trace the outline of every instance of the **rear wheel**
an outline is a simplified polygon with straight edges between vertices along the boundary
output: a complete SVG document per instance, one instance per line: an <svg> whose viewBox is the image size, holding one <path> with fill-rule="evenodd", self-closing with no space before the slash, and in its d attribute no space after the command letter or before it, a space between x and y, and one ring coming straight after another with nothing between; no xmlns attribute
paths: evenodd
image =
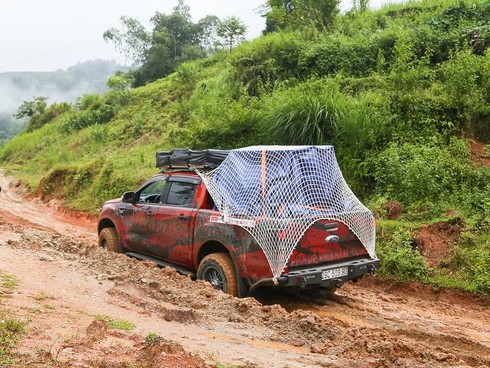
<svg viewBox="0 0 490 368"><path fill-rule="evenodd" d="M215 253L204 257L199 266L197 272L197 278L209 282L214 288L234 296L238 296L238 279L235 267L229 255L225 253Z"/></svg>
<svg viewBox="0 0 490 368"><path fill-rule="evenodd" d="M112 227L102 229L99 235L99 246L108 251L119 253L121 253L121 248L119 242L119 240L116 229Z"/></svg>

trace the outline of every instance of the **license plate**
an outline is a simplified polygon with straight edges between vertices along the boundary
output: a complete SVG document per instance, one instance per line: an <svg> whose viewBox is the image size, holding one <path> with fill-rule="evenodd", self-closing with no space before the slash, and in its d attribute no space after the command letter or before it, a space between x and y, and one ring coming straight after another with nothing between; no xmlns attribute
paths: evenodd
<svg viewBox="0 0 490 368"><path fill-rule="evenodd" d="M323 271L322 274L322 280L325 280L340 277L347 276L348 274L348 267L344 267L340 268Z"/></svg>

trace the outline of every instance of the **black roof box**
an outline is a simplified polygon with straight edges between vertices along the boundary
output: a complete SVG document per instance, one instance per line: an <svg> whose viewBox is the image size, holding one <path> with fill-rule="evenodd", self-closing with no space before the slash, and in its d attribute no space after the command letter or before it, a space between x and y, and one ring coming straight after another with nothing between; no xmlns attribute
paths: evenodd
<svg viewBox="0 0 490 368"><path fill-rule="evenodd" d="M179 169L190 169L194 168L207 169L211 170L219 166L231 151L227 150L208 149L204 150L178 149L175 149L171 151L162 151L156 153L156 167L166 170Z"/></svg>

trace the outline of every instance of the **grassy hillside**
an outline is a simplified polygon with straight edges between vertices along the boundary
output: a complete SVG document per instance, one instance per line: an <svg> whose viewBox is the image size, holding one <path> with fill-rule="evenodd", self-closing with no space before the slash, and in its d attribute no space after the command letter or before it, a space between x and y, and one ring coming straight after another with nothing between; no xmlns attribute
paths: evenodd
<svg viewBox="0 0 490 368"><path fill-rule="evenodd" d="M64 197L67 207L93 212L106 200L134 187L154 172L154 151L179 147L202 148L231 148L255 144L333 144L346 179L354 191L378 216L378 253L383 262L382 275L402 280L416 279L444 286L457 287L490 295L490 169L488 163L490 130L490 1L455 1L440 0L389 6L378 11L348 13L338 18L333 30L329 34L306 28L295 32L271 34L240 46L229 53L219 53L210 58L182 65L169 77L130 91L114 91L102 96L86 95L69 111L62 110L38 130L20 135L0 147L0 163L40 195Z"/></svg>

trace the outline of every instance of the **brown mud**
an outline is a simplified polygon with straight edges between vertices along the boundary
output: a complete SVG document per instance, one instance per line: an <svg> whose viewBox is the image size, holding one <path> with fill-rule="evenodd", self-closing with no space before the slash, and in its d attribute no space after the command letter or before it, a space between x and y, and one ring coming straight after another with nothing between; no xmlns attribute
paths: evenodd
<svg viewBox="0 0 490 368"><path fill-rule="evenodd" d="M92 219L63 212L54 201L46 204L34 199L27 199L18 192L12 179L0 176L0 275L12 275L19 281L15 288L0 287L0 310L28 323L9 366L116 367L267 367L276 368L328 367L490 367L490 307L487 301L466 293L416 284L395 283L369 276L355 284L346 284L331 297L319 296L301 297L272 289L264 290L253 298L238 299L217 291L204 282L195 282L171 269L161 269L148 262L137 261L121 254L107 253L97 247L96 222ZM129 330L121 328L121 321L135 327Z"/></svg>

